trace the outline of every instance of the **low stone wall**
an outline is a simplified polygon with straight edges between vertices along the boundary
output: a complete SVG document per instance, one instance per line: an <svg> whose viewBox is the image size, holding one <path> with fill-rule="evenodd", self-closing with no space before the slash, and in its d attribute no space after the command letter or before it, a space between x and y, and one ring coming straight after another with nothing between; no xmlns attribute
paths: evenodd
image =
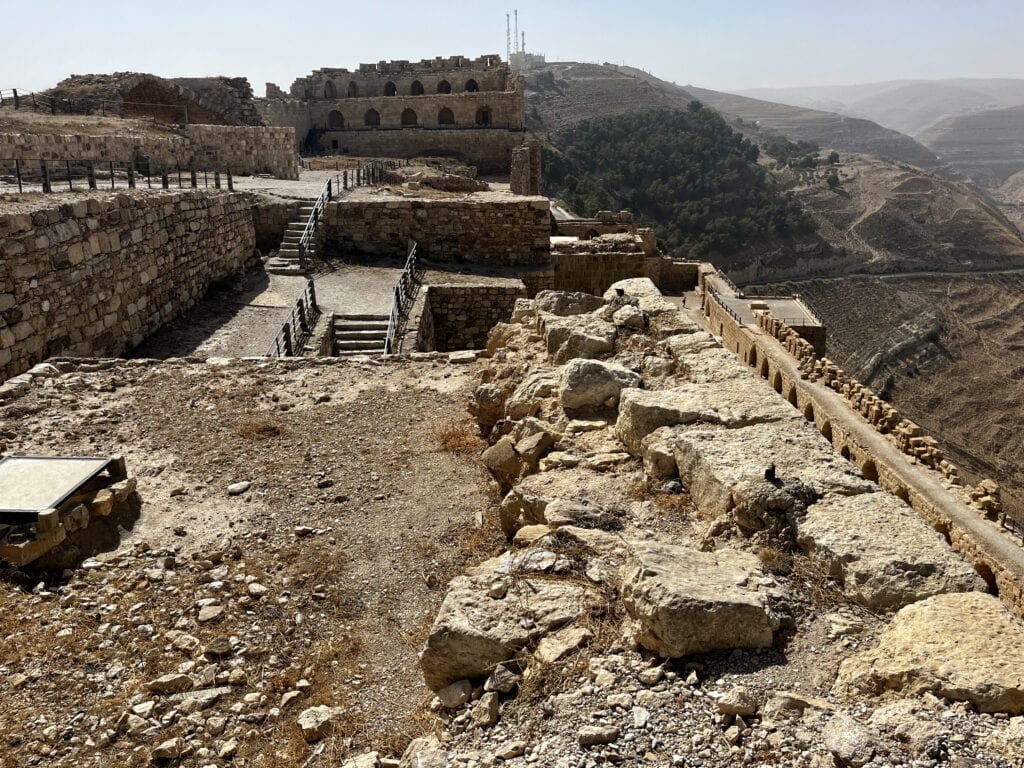
<svg viewBox="0 0 1024 768"><path fill-rule="evenodd" d="M119 354L198 301L213 281L238 271L253 254L254 234L251 199L241 194L191 191L139 193L87 198L71 204L44 204L30 213L0 214L0 379L11 377L54 355L90 356Z"/></svg>
<svg viewBox="0 0 1024 768"><path fill-rule="evenodd" d="M397 129L338 131L326 131L320 134L320 148L330 151L335 150L354 156L408 158L420 156L446 156L458 158L468 164L476 166L482 174L506 174L510 172L513 150L522 143L527 135L525 131L488 128L452 129L403 128Z"/></svg>
<svg viewBox="0 0 1024 768"><path fill-rule="evenodd" d="M660 281L661 256L649 257L642 252L593 252L551 253L552 286L555 291L579 291L600 295L613 283L627 278L648 277L657 285Z"/></svg>
<svg viewBox="0 0 1024 768"><path fill-rule="evenodd" d="M991 521L998 503L998 487L986 480L977 489L962 486L955 467L942 459L937 443L921 433L860 384L840 378L829 361L816 358L809 344L781 325L765 320L758 331L743 325L709 292L704 296L704 316L709 329L721 338L724 347L734 352L808 420L812 422L842 456L856 465L866 477L905 501L948 539L953 547L973 565L1012 610L1024 617L1024 573L1000 556L1005 547L1018 547L1001 533L997 524ZM887 459L863 434L865 428L885 435L895 450L905 452L909 461ZM934 492L942 491L941 502Z"/></svg>
<svg viewBox="0 0 1024 768"><path fill-rule="evenodd" d="M317 252L327 256L354 253L405 257L409 237L416 240L423 255L429 258L497 265L525 265L546 263L549 257L550 237L549 200L541 197L515 197L508 196L452 199L421 199L339 200L327 204L317 234Z"/></svg>
<svg viewBox="0 0 1024 768"><path fill-rule="evenodd" d="M526 289L521 284L504 286L486 285L431 285L426 290L416 345L418 351L438 351L443 352L468 349L480 349L486 346L488 334L496 323L508 322L517 299L526 297Z"/></svg>
<svg viewBox="0 0 1024 768"><path fill-rule="evenodd" d="M149 157L154 172L188 166L192 162L198 169L227 170L240 175L266 173L282 179L298 179L298 168L293 127L225 126L191 125L180 127L181 135L154 136L139 134L117 135L0 134L0 160L37 161L41 159L80 161L90 160L129 163L140 157Z"/></svg>
<svg viewBox="0 0 1024 768"><path fill-rule="evenodd" d="M278 249L283 241L284 233L290 222L297 217L302 201L287 200L266 195L252 195L252 210L255 232L256 247L265 255L270 251Z"/></svg>

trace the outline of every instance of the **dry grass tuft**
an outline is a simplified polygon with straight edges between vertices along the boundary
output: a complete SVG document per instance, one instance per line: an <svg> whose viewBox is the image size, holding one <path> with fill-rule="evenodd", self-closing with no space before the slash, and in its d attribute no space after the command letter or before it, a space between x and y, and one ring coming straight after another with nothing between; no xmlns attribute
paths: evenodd
<svg viewBox="0 0 1024 768"><path fill-rule="evenodd" d="M467 422L459 420L453 420L440 425L435 429L435 438L437 447L439 451L458 454L469 454L473 455L481 453L487 445L475 429Z"/></svg>
<svg viewBox="0 0 1024 768"><path fill-rule="evenodd" d="M262 417L264 418L255 418L240 422L235 429L237 434L241 437L250 440L257 440L268 439L281 436L284 432L282 426L273 419Z"/></svg>
<svg viewBox="0 0 1024 768"><path fill-rule="evenodd" d="M668 515L679 520L683 520L691 518L697 510L688 493L659 493L654 496L654 503L657 510L664 515Z"/></svg>
<svg viewBox="0 0 1024 768"><path fill-rule="evenodd" d="M783 575L789 574L793 568L793 557L788 553L771 546L763 548L758 551L757 555L763 567L773 573Z"/></svg>

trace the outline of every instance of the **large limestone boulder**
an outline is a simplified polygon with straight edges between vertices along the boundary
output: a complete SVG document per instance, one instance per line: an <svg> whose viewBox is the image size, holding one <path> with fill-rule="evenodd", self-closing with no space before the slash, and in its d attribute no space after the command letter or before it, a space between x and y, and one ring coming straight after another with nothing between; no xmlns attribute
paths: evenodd
<svg viewBox="0 0 1024 768"><path fill-rule="evenodd" d="M691 424L698 422L718 423L718 412L714 405L699 391L691 386L668 390L651 391L636 389L626 389L621 392L616 430L617 436L633 455L641 456L641 443L645 437L661 427Z"/></svg>
<svg viewBox="0 0 1024 768"><path fill-rule="evenodd" d="M579 315L564 317L541 315L541 321L546 348L555 364L562 364L574 358L594 358L609 354L613 351L616 334L616 326L593 315Z"/></svg>
<svg viewBox="0 0 1024 768"><path fill-rule="evenodd" d="M486 677L502 662L512 659L521 648L580 616L585 607L585 587L575 582L510 574L507 564L502 568L477 568L474 573L453 579L431 628L420 662L426 685L436 692L459 680Z"/></svg>
<svg viewBox="0 0 1024 768"><path fill-rule="evenodd" d="M820 497L828 493L847 495L877 491L877 486L864 478L850 463L842 459L811 425L799 419L766 424L758 424L740 429L705 427L678 430L673 439L674 455L679 475L699 509L709 516L722 516L739 503L745 494L745 488L755 483L765 483L765 471L774 464L777 481L799 481Z"/></svg>
<svg viewBox="0 0 1024 768"><path fill-rule="evenodd" d="M588 314L600 308L605 303L601 297L595 295L581 292L568 292L545 290L537 293L533 301L534 306L537 310L560 316L566 316Z"/></svg>
<svg viewBox="0 0 1024 768"><path fill-rule="evenodd" d="M760 382L748 377L723 383L713 388L690 383L668 390L651 391L627 389L621 392L616 434L633 455L640 456L642 439L660 427L692 424L698 422L724 425L733 428L762 423L801 420L796 411L771 390L766 391L759 386Z"/></svg>
<svg viewBox="0 0 1024 768"><path fill-rule="evenodd" d="M885 491L848 496L830 495L812 505L796 523L798 542L802 549L842 583L844 593L850 598L875 611L894 611L918 600L948 592L986 591L985 583L973 568L948 546L943 537L901 500Z"/></svg>
<svg viewBox="0 0 1024 768"><path fill-rule="evenodd" d="M888 691L914 697L928 691L951 701L969 701L979 712L1024 714L1024 624L994 596L976 591L939 595L917 602L900 610L880 636L876 647L850 657L841 664L834 691L844 695L865 695L873 698Z"/></svg>
<svg viewBox="0 0 1024 768"><path fill-rule="evenodd" d="M764 574L756 557L748 553L730 550L704 552L679 546L654 542L632 542L630 560L623 570L622 594L625 607L636 623L638 640L646 648L664 657L677 657L719 649L768 647L780 622L769 603L780 596L772 580Z"/></svg>
<svg viewBox="0 0 1024 768"><path fill-rule="evenodd" d="M621 295L632 298L653 297L661 298L662 294L650 278L631 278L618 281L612 284L603 295L604 301L610 301Z"/></svg>
<svg viewBox="0 0 1024 768"><path fill-rule="evenodd" d="M509 539L523 526L541 524L554 528L569 525L591 528L621 528L621 521L629 502L620 479L616 475L575 469L544 472L524 477L509 491L499 506L499 519L503 531Z"/></svg>
<svg viewBox="0 0 1024 768"><path fill-rule="evenodd" d="M642 379L638 374L620 365L587 359L573 359L563 368L560 386L561 403L564 409L574 409L600 407L610 400L618 401L622 389L639 387Z"/></svg>
<svg viewBox="0 0 1024 768"><path fill-rule="evenodd" d="M543 399L554 395L557 390L561 378L558 370L546 368L538 368L531 371L515 389L505 402L505 414L508 419L516 421L533 416L540 410Z"/></svg>

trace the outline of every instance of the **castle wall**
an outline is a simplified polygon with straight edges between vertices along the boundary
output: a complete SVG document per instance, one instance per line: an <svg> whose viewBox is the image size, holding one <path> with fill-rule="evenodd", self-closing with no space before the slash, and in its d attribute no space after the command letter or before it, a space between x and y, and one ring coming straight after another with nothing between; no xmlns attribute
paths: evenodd
<svg viewBox="0 0 1024 768"><path fill-rule="evenodd" d="M225 126L190 125L179 128L183 135L160 137L138 134L124 136L104 135L0 134L0 159L34 161L37 167L39 159L81 161L89 160L128 163L139 157L149 157L154 172L188 167L193 162L198 169L227 170L239 175L266 173L285 179L298 179L298 170L293 127Z"/></svg>
<svg viewBox="0 0 1024 768"><path fill-rule="evenodd" d="M420 322L416 346L419 351L448 351L485 348L489 331L497 324L509 321L517 298L526 298L526 290L522 285L512 286L477 285L431 285L426 288L423 313Z"/></svg>
<svg viewBox="0 0 1024 768"><path fill-rule="evenodd" d="M395 130L325 132L319 142L327 149L333 149L333 142L337 142L339 151L355 156L409 158L420 156L443 156L454 157L476 167L480 173L489 174L508 173L513 149L523 141L524 132L489 129L442 129L436 130L408 128Z"/></svg>
<svg viewBox="0 0 1024 768"><path fill-rule="evenodd" d="M324 255L356 253L405 257L408 238L414 238L418 243L422 254L429 258L449 260L460 259L475 263L501 265L545 264L549 257L550 231L549 200L537 197L484 198L478 199L341 199L327 204L317 234L317 252Z"/></svg>
<svg viewBox="0 0 1024 768"><path fill-rule="evenodd" d="M464 93L473 82L480 91L505 91L512 77L506 64L496 54L470 59L460 56L423 60L415 63L403 60L362 65L354 72L344 68L323 68L294 81L289 91L291 96L298 99L330 99L352 95L356 97L386 96L388 83L395 85L396 96L414 95L418 90L413 85L418 83L424 94L437 94L446 84L451 93Z"/></svg>
<svg viewBox="0 0 1024 768"><path fill-rule="evenodd" d="M722 344L746 363L807 419L812 422L840 454L860 468L864 475L906 502L937 530L943 533L958 552L987 578L1010 609L1024 617L1024 574L1009 565L999 554L1005 546L1018 546L1006 540L996 524L983 518L983 511L969 506L969 492L953 484L942 472L929 468L927 457L906 458L877 448L879 441L890 439L876 431L879 427L853 410L847 394L806 379L802 369L804 361L794 356L771 335L745 326L709 293L705 295L704 314L708 328L722 339ZM810 342L793 340L797 352L813 360Z"/></svg>
<svg viewBox="0 0 1024 768"><path fill-rule="evenodd" d="M213 281L240 270L253 253L254 231L250 199L246 195L195 191L139 193L84 199L73 203L49 204L30 213L0 214L0 379L11 377L54 355L103 356L120 354L168 321L195 304Z"/></svg>

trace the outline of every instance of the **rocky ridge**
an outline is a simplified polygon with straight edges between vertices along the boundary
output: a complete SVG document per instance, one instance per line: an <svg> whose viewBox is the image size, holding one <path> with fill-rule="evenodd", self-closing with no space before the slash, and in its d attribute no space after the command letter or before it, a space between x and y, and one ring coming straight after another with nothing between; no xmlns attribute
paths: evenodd
<svg viewBox="0 0 1024 768"><path fill-rule="evenodd" d="M494 328L471 407L491 445L481 459L506 491L499 517L510 548L452 581L428 635L420 664L446 730L439 738L416 740L402 758L401 765L521 765L588 766L608 763L666 765L1015 765L1021 760L1013 741L1023 729L1014 696L1022 687L1010 674L999 677L1000 694L978 676L957 672L979 654L981 669L1005 667L986 630L943 622L945 656L916 684L898 685L900 659L928 653L936 641L919 615L934 616L936 605L976 610L1012 639L1024 625L984 591L984 582L902 501L880 490L832 452L831 447L765 384L708 339L693 321L663 300L647 280L614 285L602 307L585 312L545 295L518 303L512 323ZM614 323L623 305L642 307L643 327ZM891 680L876 670L879 657L892 661ZM825 522L836 515L851 521L846 527ZM553 316L537 306L560 307ZM623 368L641 379L627 382Z"/></svg>

